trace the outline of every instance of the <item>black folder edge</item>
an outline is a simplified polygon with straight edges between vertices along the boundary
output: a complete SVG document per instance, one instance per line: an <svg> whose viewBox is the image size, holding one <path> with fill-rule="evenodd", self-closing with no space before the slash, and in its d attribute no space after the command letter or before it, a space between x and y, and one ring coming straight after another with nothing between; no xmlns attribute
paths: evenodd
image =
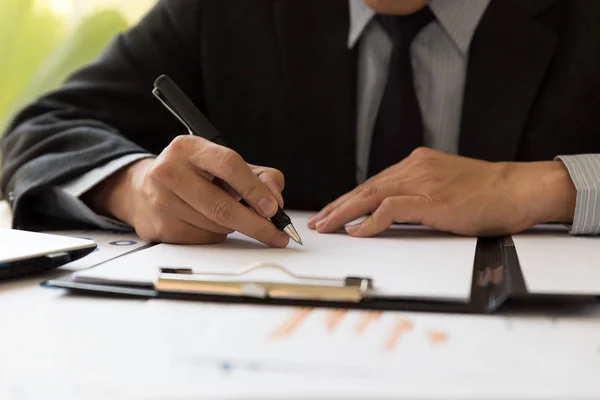
<svg viewBox="0 0 600 400"><path fill-rule="evenodd" d="M600 296L542 295L533 295L528 292L512 238L508 237L479 238L474 257L474 269L472 279L470 302L466 303L405 298L389 299L365 299L359 303L285 299L265 299L250 297L170 292L159 292L151 286L122 285L78 282L74 281L71 274L42 282L43 287L67 289L71 294L101 296L116 298L165 299L221 303L316 307L375 310L391 310L398 311L477 314L490 314L501 310L507 303L516 304L563 304L563 302L582 304L598 303ZM149 246L136 250L141 251Z"/></svg>

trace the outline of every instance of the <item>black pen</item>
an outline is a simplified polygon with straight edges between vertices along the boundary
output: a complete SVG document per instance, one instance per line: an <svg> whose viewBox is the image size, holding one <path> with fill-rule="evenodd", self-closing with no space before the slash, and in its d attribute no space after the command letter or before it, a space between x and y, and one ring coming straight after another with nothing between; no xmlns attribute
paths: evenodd
<svg viewBox="0 0 600 400"><path fill-rule="evenodd" d="M154 87L152 92L161 102L187 129L190 134L202 137L212 142L222 146L228 147L224 138L170 77L166 75L162 75L155 80ZM277 228L283 231L292 239L296 242L302 245L302 241L298 233L292 223L288 215L279 207L277 213L269 219ZM242 199L241 203L248 207L248 204Z"/></svg>

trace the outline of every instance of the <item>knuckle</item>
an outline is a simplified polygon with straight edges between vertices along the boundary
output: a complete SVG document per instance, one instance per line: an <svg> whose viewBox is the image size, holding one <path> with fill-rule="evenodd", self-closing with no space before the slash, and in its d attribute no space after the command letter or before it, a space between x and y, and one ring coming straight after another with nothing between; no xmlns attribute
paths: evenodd
<svg viewBox="0 0 600 400"><path fill-rule="evenodd" d="M259 187L255 185L250 185L252 186L246 187L239 193L241 197L246 198L253 198L259 195L260 191Z"/></svg>
<svg viewBox="0 0 600 400"><path fill-rule="evenodd" d="M178 152L183 151L189 149L190 145L190 142L192 137L189 135L179 135L174 138L171 142L169 146L169 148L174 150Z"/></svg>
<svg viewBox="0 0 600 400"><path fill-rule="evenodd" d="M410 160L410 164L418 169L428 168L432 166L433 154L432 150L424 147L419 147L412 152L409 158Z"/></svg>
<svg viewBox="0 0 600 400"><path fill-rule="evenodd" d="M233 204L227 199L223 198L219 198L214 200L209 208L209 212L213 220L214 220L221 225L229 225L233 221L234 215Z"/></svg>
<svg viewBox="0 0 600 400"><path fill-rule="evenodd" d="M417 159L425 157L429 155L431 150L425 147L421 147L418 147L413 150L410 155L411 158L417 158Z"/></svg>
<svg viewBox="0 0 600 400"><path fill-rule="evenodd" d="M371 199L376 197L379 193L379 187L375 185L368 185L363 187L359 195L365 199Z"/></svg>
<svg viewBox="0 0 600 400"><path fill-rule="evenodd" d="M153 182L159 183L163 183L170 182L174 176L173 169L169 162L165 160L157 160L153 164L148 171L147 177Z"/></svg>
<svg viewBox="0 0 600 400"><path fill-rule="evenodd" d="M230 175L234 173L239 166L242 161L242 157L236 152L229 149L224 148L218 151L216 163L217 169L226 175Z"/></svg>
<svg viewBox="0 0 600 400"><path fill-rule="evenodd" d="M387 213L385 212L390 212L394 207L394 200L390 197L388 197L383 200L380 206L382 212Z"/></svg>

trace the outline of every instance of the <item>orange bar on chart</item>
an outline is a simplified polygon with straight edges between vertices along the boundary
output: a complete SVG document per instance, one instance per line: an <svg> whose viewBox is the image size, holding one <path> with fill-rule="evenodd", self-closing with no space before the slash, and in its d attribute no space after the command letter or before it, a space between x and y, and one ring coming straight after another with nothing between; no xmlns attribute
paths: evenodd
<svg viewBox="0 0 600 400"><path fill-rule="evenodd" d="M384 349L389 351L393 350L396 346L400 338L403 334L412 330L414 325L411 321L404 318L399 318L392 330L390 334L384 343Z"/></svg>
<svg viewBox="0 0 600 400"><path fill-rule="evenodd" d="M361 335L366 329L371 322L376 320L380 318L383 314L383 312L381 311L368 311L370 312L365 312L362 317L357 324L355 328L355 333L359 335Z"/></svg>
<svg viewBox="0 0 600 400"><path fill-rule="evenodd" d="M448 337L447 333L440 331L439 331L434 330L429 332L429 339L432 344L441 344L447 341Z"/></svg>
<svg viewBox="0 0 600 400"><path fill-rule="evenodd" d="M289 318L285 320L283 324L271 334L271 339L277 339L285 336L290 334L309 316L313 309L304 307L296 310Z"/></svg>
<svg viewBox="0 0 600 400"><path fill-rule="evenodd" d="M327 330L329 333L333 333L347 312L347 310L343 309L335 309L337 310L333 310L328 314L326 322L326 326Z"/></svg>

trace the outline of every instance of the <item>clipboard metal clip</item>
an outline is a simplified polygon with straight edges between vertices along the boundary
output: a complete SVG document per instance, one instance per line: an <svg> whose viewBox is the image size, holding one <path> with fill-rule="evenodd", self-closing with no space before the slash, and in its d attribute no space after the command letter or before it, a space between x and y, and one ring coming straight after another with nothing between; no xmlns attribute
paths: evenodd
<svg viewBox="0 0 600 400"><path fill-rule="evenodd" d="M330 301L359 302L367 297L373 286L371 278L360 277L330 278L298 275L277 264L267 263L255 263L240 271L228 272L198 272L188 268L161 267L154 283L155 289L160 292L178 292L195 294L216 295L242 296L262 298L311 300ZM279 274L279 279L275 278Z"/></svg>

